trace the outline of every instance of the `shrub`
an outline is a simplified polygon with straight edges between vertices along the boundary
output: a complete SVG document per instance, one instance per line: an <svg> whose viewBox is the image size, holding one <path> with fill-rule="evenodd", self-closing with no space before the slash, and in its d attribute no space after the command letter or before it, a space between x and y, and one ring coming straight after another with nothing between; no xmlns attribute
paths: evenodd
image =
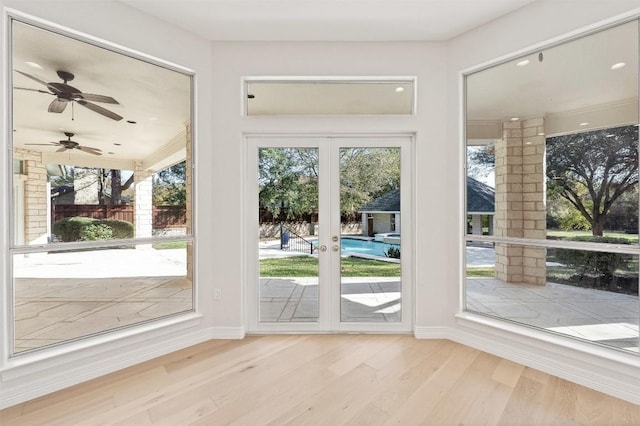
<svg viewBox="0 0 640 426"><path fill-rule="evenodd" d="M66 218L53 224L53 231L59 238L63 242L104 240L109 239L122 239L133 238L134 234L134 227L132 223L126 221L112 220L103 220L84 217L73 217Z"/></svg>
<svg viewBox="0 0 640 426"><path fill-rule="evenodd" d="M603 287L607 288L612 285L615 271L625 266L629 259L628 255L616 253L570 249L556 249L555 254L557 261L561 263L574 268L580 275L580 280L586 275L593 275L596 279L596 287ZM630 241L622 238L591 236L570 237L570 241L596 242L610 244L630 244Z"/></svg>
<svg viewBox="0 0 640 426"><path fill-rule="evenodd" d="M109 226L111 228L113 237L111 238L118 239L126 239L134 237L134 225L130 222L119 220L100 220L99 223Z"/></svg>
<svg viewBox="0 0 640 426"><path fill-rule="evenodd" d="M113 239L113 232L109 225L97 223L99 224L90 224L82 228L80 234L80 240L85 241L105 240L109 239Z"/></svg>
<svg viewBox="0 0 640 426"><path fill-rule="evenodd" d="M66 218L53 224L53 232L58 236L60 240L64 242L77 241L81 239L81 235L82 229L94 223L95 219L84 217L73 217L69 218Z"/></svg>
<svg viewBox="0 0 640 426"><path fill-rule="evenodd" d="M389 258L393 258L400 259L400 248L393 247L389 247L385 252L385 256Z"/></svg>

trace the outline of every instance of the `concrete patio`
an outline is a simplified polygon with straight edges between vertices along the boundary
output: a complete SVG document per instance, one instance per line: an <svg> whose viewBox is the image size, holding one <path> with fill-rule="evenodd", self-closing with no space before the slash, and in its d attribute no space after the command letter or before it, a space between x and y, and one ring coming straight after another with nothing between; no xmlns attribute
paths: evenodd
<svg viewBox="0 0 640 426"><path fill-rule="evenodd" d="M147 249L120 249L43 254L29 257L17 256L14 261L15 287L15 348L17 352L70 340L153 319L190 310L192 306L192 281L186 277L186 249L157 250ZM470 310L636 352L638 352L639 297L552 283L542 286L511 284L490 278L468 278L467 283L467 306ZM342 278L341 317L344 322L397 322L401 320L400 279L385 277L365 277L361 278ZM277 277L260 279L260 320L264 322L303 322L316 321L318 316L318 282L316 277L300 278ZM491 262L492 253L475 249L471 259L475 266ZM263 249L260 257L284 256L286 252Z"/></svg>
<svg viewBox="0 0 640 426"><path fill-rule="evenodd" d="M14 259L15 289L15 330L15 353L91 335L192 309L192 282L186 276L186 249L157 250L146 248L142 249L119 249L40 254L28 256L18 256Z"/></svg>

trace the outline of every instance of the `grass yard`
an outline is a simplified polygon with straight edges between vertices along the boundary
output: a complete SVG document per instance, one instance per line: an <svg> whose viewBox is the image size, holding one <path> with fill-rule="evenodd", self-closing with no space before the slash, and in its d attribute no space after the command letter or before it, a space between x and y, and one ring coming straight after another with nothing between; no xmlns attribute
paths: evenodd
<svg viewBox="0 0 640 426"><path fill-rule="evenodd" d="M264 259L260 260L260 277L310 277L318 275L318 259L310 256L295 256L286 258ZM341 265L341 275L344 277L366 277L370 276L379 277L400 277L400 264L388 262L348 257L350 258L342 258Z"/></svg>
<svg viewBox="0 0 640 426"><path fill-rule="evenodd" d="M563 239L580 236L592 236L591 231L573 231L551 230L547 230L547 236L555 238L563 238ZM612 237L625 239L633 243L638 243L639 239L637 234L629 234L622 232L613 232L605 231L604 234L605 237Z"/></svg>
<svg viewBox="0 0 640 426"><path fill-rule="evenodd" d="M466 272L466 277L481 278L495 278L495 267L467 267Z"/></svg>

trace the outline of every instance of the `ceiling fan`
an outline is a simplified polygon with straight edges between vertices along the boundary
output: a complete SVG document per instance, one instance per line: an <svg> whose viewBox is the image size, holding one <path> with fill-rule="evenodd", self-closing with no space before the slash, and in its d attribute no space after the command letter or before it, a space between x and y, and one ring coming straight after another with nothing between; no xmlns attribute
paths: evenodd
<svg viewBox="0 0 640 426"><path fill-rule="evenodd" d="M84 93L67 83L75 78L74 74L60 70L56 73L63 82L46 82L30 74L18 70L14 70L18 73L45 86L49 91L44 90L18 87L15 89L35 91L57 96L49 105L48 112L57 113L62 113L65 109L68 103L75 102L97 113L114 120L119 121L124 117L91 102L97 102L115 104L120 104L113 97L101 95Z"/></svg>
<svg viewBox="0 0 640 426"><path fill-rule="evenodd" d="M96 148L91 147L83 146L76 142L71 140L75 133L68 132L64 132L65 136L67 136L67 140L61 140L57 142L51 142L47 144L30 144L28 143L24 145L50 146L52 145L61 147L55 152L63 152L69 150L77 149L84 152L95 155L102 155L101 150Z"/></svg>

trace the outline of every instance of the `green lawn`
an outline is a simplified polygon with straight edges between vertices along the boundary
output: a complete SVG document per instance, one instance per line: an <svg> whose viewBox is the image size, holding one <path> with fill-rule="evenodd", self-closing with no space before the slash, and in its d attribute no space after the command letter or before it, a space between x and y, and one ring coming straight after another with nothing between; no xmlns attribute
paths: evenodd
<svg viewBox="0 0 640 426"><path fill-rule="evenodd" d="M273 259L264 259L260 260L260 277L310 277L318 275L318 259L310 256L296 256L292 257ZM342 258L341 265L341 275L344 277L400 277L400 264L388 262L356 258L348 257L350 258Z"/></svg>
<svg viewBox="0 0 640 426"><path fill-rule="evenodd" d="M186 248L188 242L184 241L173 241L171 242L166 242L153 244L152 247L155 249L169 249Z"/></svg>
<svg viewBox="0 0 640 426"><path fill-rule="evenodd" d="M580 236L592 236L592 233L589 231L573 231L551 230L547 230L547 237L562 238L568 238ZM629 234L622 232L613 232L605 231L604 236L608 237L612 237L626 239L633 243L638 243L639 239L637 234Z"/></svg>
<svg viewBox="0 0 640 426"><path fill-rule="evenodd" d="M467 267L466 272L466 277L483 278L495 278L495 267Z"/></svg>

